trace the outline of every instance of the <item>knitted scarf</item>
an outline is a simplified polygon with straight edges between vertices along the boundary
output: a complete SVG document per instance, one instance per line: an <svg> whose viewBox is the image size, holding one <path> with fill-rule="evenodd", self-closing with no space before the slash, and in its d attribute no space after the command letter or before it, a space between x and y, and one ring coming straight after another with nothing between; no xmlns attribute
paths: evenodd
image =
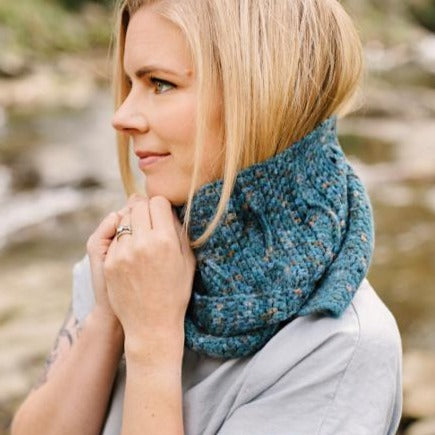
<svg viewBox="0 0 435 435"><path fill-rule="evenodd" d="M374 228L372 207L364 186L350 165L338 141L336 123L338 116L334 115L321 123L304 137L276 155L239 171L227 208L218 226L208 241L193 251L197 259L191 298L185 316L185 345L196 352L217 358L234 358L251 355L260 349L283 326L296 317L316 313L338 318L349 304L368 270L374 248ZM189 230L190 239L194 239L201 235L216 211L223 183L221 179L203 185L195 192ZM186 204L174 208L181 222L184 218Z"/></svg>

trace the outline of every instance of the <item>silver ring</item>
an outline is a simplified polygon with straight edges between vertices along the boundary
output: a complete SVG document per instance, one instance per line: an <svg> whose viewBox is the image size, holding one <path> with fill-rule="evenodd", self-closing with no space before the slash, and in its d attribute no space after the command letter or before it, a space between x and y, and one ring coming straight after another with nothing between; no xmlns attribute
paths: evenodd
<svg viewBox="0 0 435 435"><path fill-rule="evenodd" d="M124 234L132 234L132 230L131 226L127 225L118 225L117 229L116 230L116 234L117 240Z"/></svg>

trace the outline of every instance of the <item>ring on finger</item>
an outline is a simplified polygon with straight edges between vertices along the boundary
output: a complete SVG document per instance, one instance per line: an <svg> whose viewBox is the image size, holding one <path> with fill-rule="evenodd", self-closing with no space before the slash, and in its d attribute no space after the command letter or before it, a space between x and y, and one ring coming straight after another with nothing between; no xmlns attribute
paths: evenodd
<svg viewBox="0 0 435 435"><path fill-rule="evenodd" d="M125 225L119 224L116 230L116 236L117 240L124 234L132 234L132 229L130 225Z"/></svg>

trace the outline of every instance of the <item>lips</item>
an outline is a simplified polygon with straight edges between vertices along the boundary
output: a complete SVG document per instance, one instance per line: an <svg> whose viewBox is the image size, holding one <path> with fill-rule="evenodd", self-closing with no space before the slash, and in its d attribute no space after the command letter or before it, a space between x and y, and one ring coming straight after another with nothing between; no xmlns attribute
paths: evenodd
<svg viewBox="0 0 435 435"><path fill-rule="evenodd" d="M151 154L146 157L140 158L138 162L138 165L141 170L147 170L152 166L158 165L160 163L165 161L169 158L170 154L170 153L161 155L163 154L158 155L154 154Z"/></svg>
<svg viewBox="0 0 435 435"><path fill-rule="evenodd" d="M162 153L151 151L139 151L139 150L134 153L140 158L144 158L152 156L163 156L171 154L169 153Z"/></svg>

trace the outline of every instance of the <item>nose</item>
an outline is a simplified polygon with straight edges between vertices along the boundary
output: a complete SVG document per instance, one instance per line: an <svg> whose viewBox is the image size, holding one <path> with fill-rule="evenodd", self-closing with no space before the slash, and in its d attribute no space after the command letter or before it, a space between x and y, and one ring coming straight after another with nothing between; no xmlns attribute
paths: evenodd
<svg viewBox="0 0 435 435"><path fill-rule="evenodd" d="M145 132L148 128L148 123L146 118L144 114L137 110L137 105L132 104L128 97L123 104L117 109L112 118L112 124L113 128L124 133L141 133Z"/></svg>

